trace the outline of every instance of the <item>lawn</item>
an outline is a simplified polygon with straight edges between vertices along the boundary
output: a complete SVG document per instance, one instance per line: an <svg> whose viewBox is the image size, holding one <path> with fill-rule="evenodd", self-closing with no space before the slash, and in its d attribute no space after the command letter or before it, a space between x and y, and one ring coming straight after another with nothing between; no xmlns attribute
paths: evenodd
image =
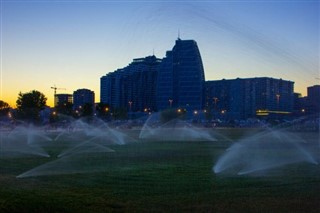
<svg viewBox="0 0 320 213"><path fill-rule="evenodd" d="M233 142L221 139L217 141L206 142L202 141L175 142L171 141L151 141L145 140L123 145L112 145L108 146L115 152L106 152L96 153L90 152L58 158L56 157L65 147L65 141L54 141L44 146L51 158L28 155L18 157L0 157L0 212L320 212L320 169L318 165L301 162L269 170L259 174L242 175L230 174L215 174L212 169L218 159ZM244 130L220 130L229 132L228 138L235 139L249 133ZM17 178L17 176L37 166L41 166L31 172L29 177ZM317 133L308 133L305 137L318 138ZM319 145L314 148L319 149Z"/></svg>

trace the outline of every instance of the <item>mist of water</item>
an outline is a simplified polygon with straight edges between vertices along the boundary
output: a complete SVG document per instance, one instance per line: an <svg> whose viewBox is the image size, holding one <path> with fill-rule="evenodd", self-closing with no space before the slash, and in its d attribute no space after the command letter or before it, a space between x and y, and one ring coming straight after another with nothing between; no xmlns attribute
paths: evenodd
<svg viewBox="0 0 320 213"><path fill-rule="evenodd" d="M53 140L49 137L48 137L46 133L43 129L35 127L31 125L26 126L22 125L16 127L10 131L0 131L1 137L1 157L20 157L26 155L36 155L45 157L49 157L48 153L42 148L47 144Z"/></svg>
<svg viewBox="0 0 320 213"><path fill-rule="evenodd" d="M200 128L196 127L184 120L176 119L170 121L163 124L159 123L159 115L160 114L156 113L151 116L145 123L142 128L139 137L141 139L149 139L163 141L215 141L216 139L210 134L208 130L204 128Z"/></svg>
<svg viewBox="0 0 320 213"><path fill-rule="evenodd" d="M216 173L228 173L242 175L276 168L295 163L304 162L314 164L318 164L317 160L305 146L307 142L303 138L299 137L294 134L284 130L272 130L271 129L249 137L246 137L234 143L218 160L212 169Z"/></svg>
<svg viewBox="0 0 320 213"><path fill-rule="evenodd" d="M77 150L77 154L71 153L66 154L60 158L56 158L56 159L49 162L41 165L23 173L17 176L17 178L22 178L43 176L56 175L82 173L87 173L108 171L109 166L110 168L110 163L107 162L104 156L110 152L113 152L113 150L104 148L100 149L95 149L99 147L90 146L90 144L86 144L88 149L86 152L83 148L81 151Z"/></svg>

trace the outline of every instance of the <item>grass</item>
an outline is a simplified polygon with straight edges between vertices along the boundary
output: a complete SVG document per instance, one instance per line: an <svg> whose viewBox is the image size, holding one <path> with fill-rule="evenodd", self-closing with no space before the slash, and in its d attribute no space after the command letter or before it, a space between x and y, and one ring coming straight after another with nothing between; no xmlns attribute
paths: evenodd
<svg viewBox="0 0 320 213"><path fill-rule="evenodd" d="M299 163L271 170L262 176L248 175L241 176L231 175L217 175L212 172L213 165L231 143L226 141L208 142L168 142L142 141L128 145L109 146L116 152L108 153L84 154L79 157L70 157L51 166L49 170L58 171L62 168L74 168L85 173L48 175L17 179L16 176L28 170L45 163L56 160L56 156L63 148L64 141L59 141L53 145L45 147L52 157L48 158L29 156L18 158L0 158L0 212L319 212L320 188L320 171L319 166L305 163ZM236 129L234 134L230 133L231 137L236 138L243 133Z"/></svg>

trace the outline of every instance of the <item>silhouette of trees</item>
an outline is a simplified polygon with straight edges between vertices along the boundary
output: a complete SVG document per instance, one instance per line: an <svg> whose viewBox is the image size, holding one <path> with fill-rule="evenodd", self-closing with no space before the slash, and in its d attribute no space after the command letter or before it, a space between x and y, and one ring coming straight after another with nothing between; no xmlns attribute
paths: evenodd
<svg viewBox="0 0 320 213"><path fill-rule="evenodd" d="M182 109L178 108L179 109L167 109L161 112L160 115L160 121L163 123L165 123L178 118L181 119L185 119L186 115L186 109Z"/></svg>
<svg viewBox="0 0 320 213"><path fill-rule="evenodd" d="M0 101L0 116L4 116L8 115L10 108L9 104L1 100Z"/></svg>
<svg viewBox="0 0 320 213"><path fill-rule="evenodd" d="M80 115L85 116L92 116L93 114L93 105L89 103L85 103L82 107L82 114Z"/></svg>
<svg viewBox="0 0 320 213"><path fill-rule="evenodd" d="M110 119L110 118L111 114L110 116L111 109L109 105L110 104L99 103L96 107L97 116L103 119Z"/></svg>
<svg viewBox="0 0 320 213"><path fill-rule="evenodd" d="M70 116L74 115L73 114L73 104L69 102L64 102L66 103L60 103L55 107L58 113Z"/></svg>
<svg viewBox="0 0 320 213"><path fill-rule="evenodd" d="M126 109L124 108L115 108L113 111L112 115L113 119L118 120L124 120L128 119L128 113Z"/></svg>
<svg viewBox="0 0 320 213"><path fill-rule="evenodd" d="M34 90L31 91L27 93L19 93L18 98L16 102L17 106L17 116L18 118L23 120L27 120L31 122L38 122L40 119L40 111L44 109L46 105L47 97L46 99L45 95L38 91Z"/></svg>

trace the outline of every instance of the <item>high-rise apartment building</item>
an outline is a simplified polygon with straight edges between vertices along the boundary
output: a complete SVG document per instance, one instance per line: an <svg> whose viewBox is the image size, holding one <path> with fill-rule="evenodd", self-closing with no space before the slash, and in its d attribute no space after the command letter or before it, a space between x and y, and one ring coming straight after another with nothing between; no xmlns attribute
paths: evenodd
<svg viewBox="0 0 320 213"><path fill-rule="evenodd" d="M178 38L175 43L175 45L171 51L167 51L166 56L163 60L159 68L157 83L157 107L159 111L171 107L179 107L184 108L190 111L202 109L204 104L204 90L205 76L201 56L197 44L194 40L182 40Z"/></svg>
<svg viewBox="0 0 320 213"><path fill-rule="evenodd" d="M56 94L55 97L55 102L54 106L56 107L66 104L72 104L73 102L73 95L71 94Z"/></svg>
<svg viewBox="0 0 320 213"><path fill-rule="evenodd" d="M254 78L240 79L240 78L229 80L207 81L206 84L206 95L207 107L209 107L210 111L218 117L224 116L223 117L231 119L244 119L258 115L262 115L287 114L293 112L294 96L293 89L294 83L286 80L263 77L261 78Z"/></svg>
<svg viewBox="0 0 320 213"><path fill-rule="evenodd" d="M94 92L88 89L79 89L75 91L74 90L73 97L73 108L76 109L82 108L84 105L89 104L93 107L94 107L95 100L95 96Z"/></svg>
<svg viewBox="0 0 320 213"><path fill-rule="evenodd" d="M158 67L162 60L157 58L154 55L143 58L139 58L135 59L126 67L107 74L100 79L101 102L109 105L113 108L124 108L131 112L143 111L146 109L149 111L156 111L156 83L158 71Z"/></svg>
<svg viewBox="0 0 320 213"><path fill-rule="evenodd" d="M307 88L307 97L308 113L319 113L320 111L320 85L315 85Z"/></svg>

